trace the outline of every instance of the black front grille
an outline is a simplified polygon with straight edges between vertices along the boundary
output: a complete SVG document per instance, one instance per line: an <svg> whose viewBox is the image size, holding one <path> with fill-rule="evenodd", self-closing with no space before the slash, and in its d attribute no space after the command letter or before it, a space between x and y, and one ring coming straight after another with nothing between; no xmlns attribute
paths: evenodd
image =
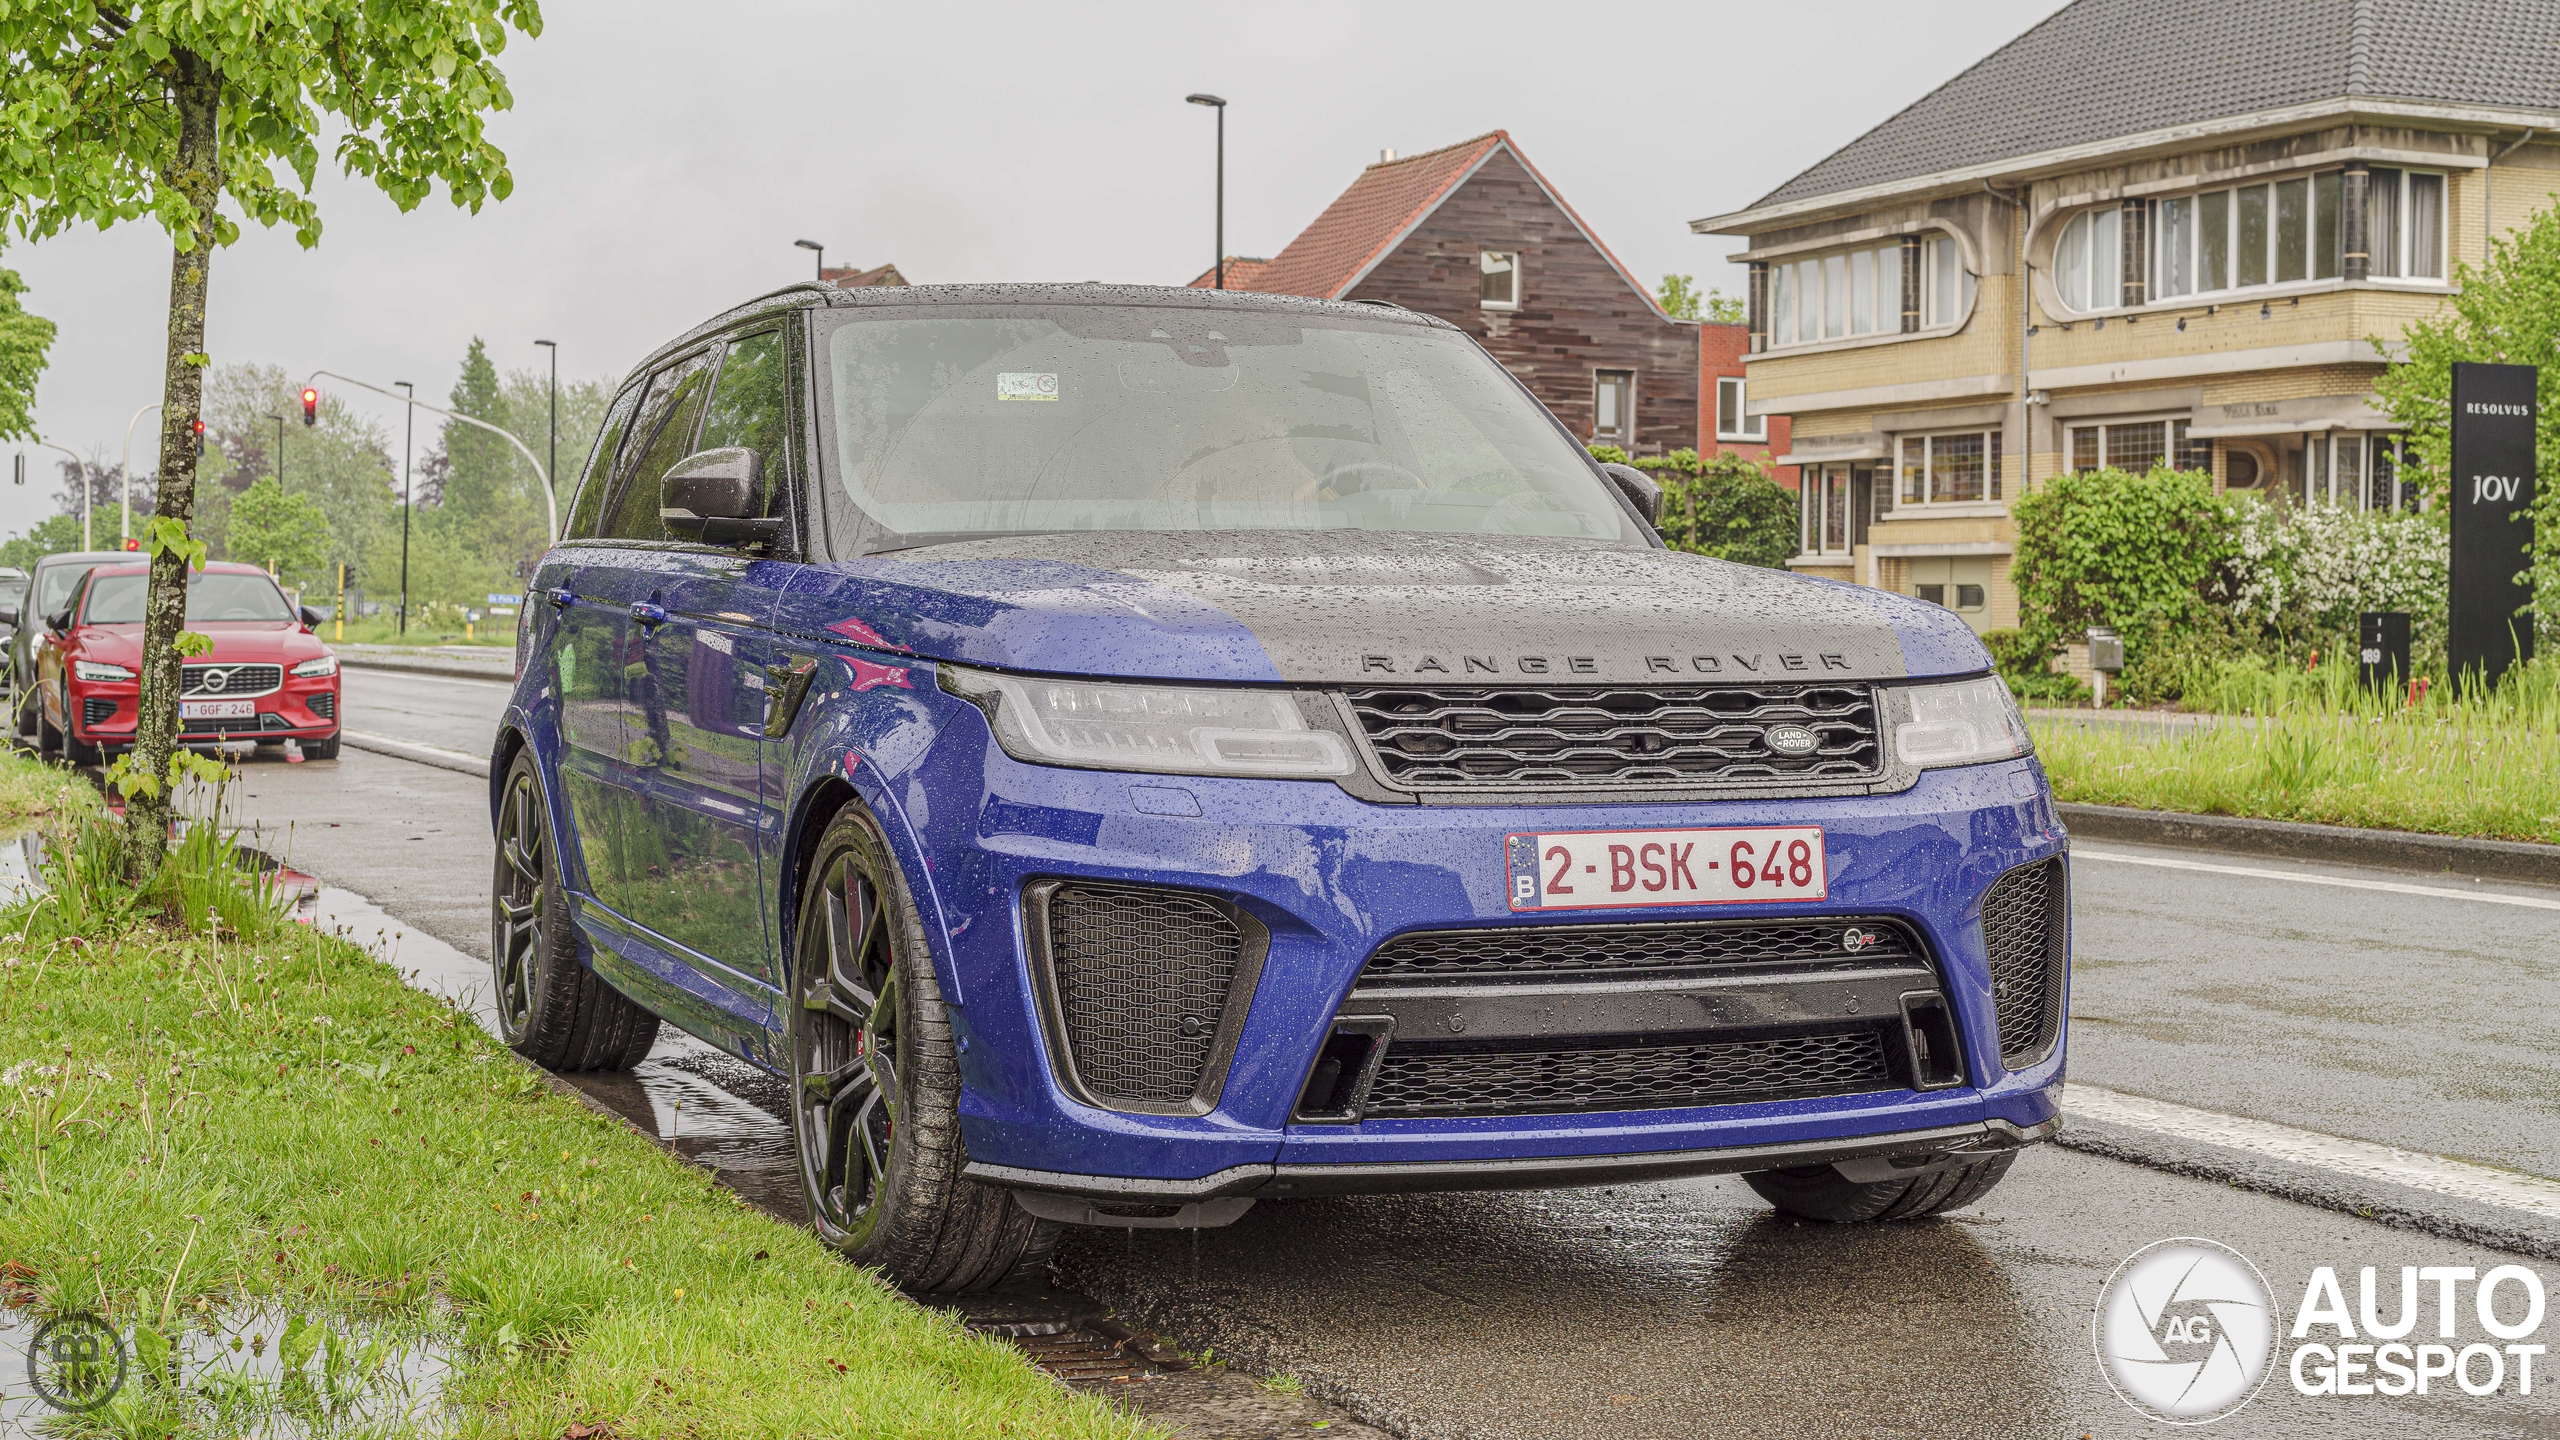
<svg viewBox="0 0 2560 1440"><path fill-rule="evenodd" d="M2014 869L1995 882L1983 901L1983 923L1993 999L2004 1064L2015 1070L2044 1058L2059 1034L2067 976L2067 894L2062 860L2055 858Z"/></svg>
<svg viewBox="0 0 2560 1440"><path fill-rule="evenodd" d="M1224 907L1198 895L1147 887L1075 883L1056 887L1046 901L1047 942L1060 1024L1078 1076L1095 1097L1108 1101L1166 1104L1189 1100L1201 1086L1244 947L1244 933Z"/></svg>
<svg viewBox="0 0 2560 1440"><path fill-rule="evenodd" d="M324 692L310 696L307 703L310 711L315 715L324 719L335 719L335 711L336 695Z"/></svg>
<svg viewBox="0 0 2560 1440"><path fill-rule="evenodd" d="M279 689L283 676L282 666L271 664L239 663L186 664L182 670L181 696L215 698L259 695Z"/></svg>
<svg viewBox="0 0 2560 1440"><path fill-rule="evenodd" d="M1531 925L1491 929L1412 932L1390 940L1371 956L1362 973L1362 984L1451 977L1546 976L1591 977L1749 964L1914 959L1923 953L1914 938L1896 922L1874 917L1656 924Z"/></svg>
<svg viewBox="0 0 2560 1440"><path fill-rule="evenodd" d="M1502 785L1822 783L1870 778L1881 770L1880 731L1873 688L1862 684L1775 683L1682 688L1426 689L1361 689L1347 697L1390 782L1419 789ZM1810 730L1815 744L1799 756L1772 747L1771 732L1784 725Z"/></svg>
<svg viewBox="0 0 2560 1440"><path fill-rule="evenodd" d="M1877 1091L1898 1085L1879 1031L1868 1029L1767 1039L1620 1048L1470 1053L1438 1053L1391 1045L1378 1067L1364 1106L1367 1118L1532 1114L1604 1110L1644 1110Z"/></svg>
<svg viewBox="0 0 2560 1440"><path fill-rule="evenodd" d="M117 709L117 701L112 697L84 697L82 708L82 723L84 727L94 729L113 717Z"/></svg>

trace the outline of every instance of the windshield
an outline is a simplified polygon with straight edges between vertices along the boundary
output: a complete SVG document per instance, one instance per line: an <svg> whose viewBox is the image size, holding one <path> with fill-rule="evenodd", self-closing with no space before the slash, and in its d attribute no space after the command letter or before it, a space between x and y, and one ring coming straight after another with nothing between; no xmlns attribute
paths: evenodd
<svg viewBox="0 0 2560 1440"><path fill-rule="evenodd" d="M267 576L232 573L198 573L190 579L185 618L187 622L256 621L290 621L298 618L274 583ZM81 621L85 624L122 624L142 622L148 575L135 574L100 577L91 587Z"/></svg>
<svg viewBox="0 0 2560 1440"><path fill-rule="evenodd" d="M1168 308L1005 306L896 319L847 318L827 339L835 467L845 495L881 529L870 550L999 534L1093 530L1356 529L1630 539L1627 519L1583 457L1531 398L1462 335L1406 323Z"/></svg>
<svg viewBox="0 0 2560 1440"><path fill-rule="evenodd" d="M41 586L36 609L39 614L51 615L65 604L79 581L97 562L65 564L47 567L38 572Z"/></svg>

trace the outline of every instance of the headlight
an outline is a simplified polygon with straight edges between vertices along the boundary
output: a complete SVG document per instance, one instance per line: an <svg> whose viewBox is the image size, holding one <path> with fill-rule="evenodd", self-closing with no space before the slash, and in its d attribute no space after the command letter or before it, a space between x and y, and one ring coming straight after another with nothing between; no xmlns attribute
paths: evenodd
<svg viewBox="0 0 2560 1440"><path fill-rule="evenodd" d="M293 666L291 673L295 677L308 678L326 677L338 674L339 662L335 655L325 655Z"/></svg>
<svg viewBox="0 0 2560 1440"><path fill-rule="evenodd" d="M943 687L985 708L1000 746L1014 759L1034 763L1125 771L1286 778L1321 778L1349 774L1354 758L1340 736L1310 727L1292 694L1279 691L1166 686L1010 677L943 666Z"/></svg>
<svg viewBox="0 0 2560 1440"><path fill-rule="evenodd" d="M2003 682L1996 675L1958 682L1894 687L1894 744L1901 761L1919 768L1961 766L2022 757L2032 752L2032 744L2023 714Z"/></svg>
<svg viewBox="0 0 2560 1440"><path fill-rule="evenodd" d="M74 660L73 665L75 676L80 680L92 682L132 681L135 677L135 672L123 666L80 660Z"/></svg>

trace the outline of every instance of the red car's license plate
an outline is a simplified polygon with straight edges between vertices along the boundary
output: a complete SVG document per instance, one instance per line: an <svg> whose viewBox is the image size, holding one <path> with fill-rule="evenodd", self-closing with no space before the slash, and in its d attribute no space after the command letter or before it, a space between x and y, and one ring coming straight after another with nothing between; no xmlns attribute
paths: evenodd
<svg viewBox="0 0 2560 1440"><path fill-rule="evenodd" d="M1506 837L1510 909L1522 911L1823 900L1828 894L1823 832L1817 825L1514 834Z"/></svg>
<svg viewBox="0 0 2560 1440"><path fill-rule="evenodd" d="M181 720L210 719L253 719L257 713L254 700L241 699L237 700L181 700Z"/></svg>

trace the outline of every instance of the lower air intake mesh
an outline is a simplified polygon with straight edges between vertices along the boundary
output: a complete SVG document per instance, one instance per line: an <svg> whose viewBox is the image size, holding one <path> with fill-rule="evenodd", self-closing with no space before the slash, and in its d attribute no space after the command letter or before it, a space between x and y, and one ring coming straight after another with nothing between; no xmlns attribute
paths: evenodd
<svg viewBox="0 0 2560 1440"><path fill-rule="evenodd" d="M1048 943L1062 1027L1079 1078L1098 1099L1146 1103L1177 1103L1192 1097L1203 1078L1245 942L1239 926L1220 906L1200 896L1148 887L1077 883L1058 887L1047 902Z"/></svg>
<svg viewBox="0 0 2560 1440"><path fill-rule="evenodd" d="M322 693L311 696L308 700L308 707L313 714L325 719L335 719L336 696L332 694Z"/></svg>
<svg viewBox="0 0 2560 1440"><path fill-rule="evenodd" d="M2013 869L1994 884L1983 902L1983 924L1995 1012L2004 1064L2014 1071L2048 1055L2059 1034L2066 983L2067 945L2066 882L2060 858Z"/></svg>
<svg viewBox="0 0 2560 1440"><path fill-rule="evenodd" d="M1654 1109L1884 1090L1897 1084L1879 1033L1870 1029L1759 1040L1628 1048L1476 1053L1439 1053L1391 1047L1380 1065L1364 1105L1367 1118L1414 1117Z"/></svg>

